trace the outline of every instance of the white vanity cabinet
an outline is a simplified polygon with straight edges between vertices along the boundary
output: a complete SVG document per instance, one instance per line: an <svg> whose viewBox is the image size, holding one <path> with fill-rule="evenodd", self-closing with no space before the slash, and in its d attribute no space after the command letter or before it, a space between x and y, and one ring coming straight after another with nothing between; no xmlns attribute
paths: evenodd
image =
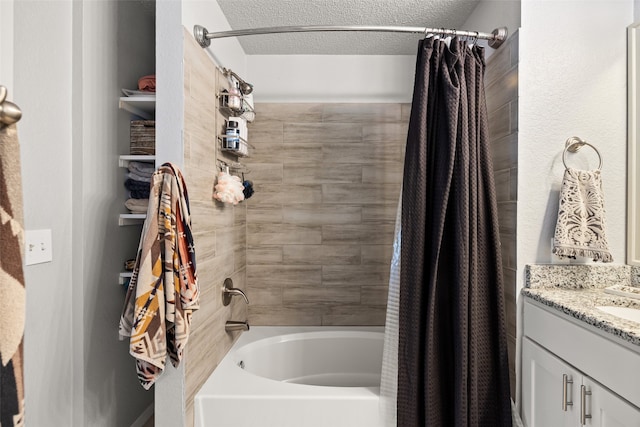
<svg viewBox="0 0 640 427"><path fill-rule="evenodd" d="M601 334L581 326L577 320L570 320L567 316L525 301L524 332L522 351L522 414L525 427L562 427L575 426L640 427L640 386L638 382L640 375L640 353Z"/></svg>
<svg viewBox="0 0 640 427"><path fill-rule="evenodd" d="M640 410L616 394L527 338L523 342L523 421L527 427L542 426L573 427L585 425L603 427L623 427L640 426Z"/></svg>

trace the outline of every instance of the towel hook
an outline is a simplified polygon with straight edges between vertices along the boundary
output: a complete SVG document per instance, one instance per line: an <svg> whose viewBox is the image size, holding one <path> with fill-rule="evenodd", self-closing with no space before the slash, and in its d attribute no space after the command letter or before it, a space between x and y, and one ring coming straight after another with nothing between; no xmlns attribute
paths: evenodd
<svg viewBox="0 0 640 427"><path fill-rule="evenodd" d="M6 98L8 91L6 87L0 85L0 128L2 124L3 125L8 126L13 124L19 121L22 115L20 108L15 104L11 102L6 100Z"/></svg>
<svg viewBox="0 0 640 427"><path fill-rule="evenodd" d="M568 168L566 161L566 153L569 152L575 153L579 151L582 146L586 145L590 147L595 151L598 156L599 162L598 170L601 170L603 161L600 153L598 149L593 145L587 142L576 136L574 136L567 139L565 143L565 148L563 152L563 163L566 169Z"/></svg>

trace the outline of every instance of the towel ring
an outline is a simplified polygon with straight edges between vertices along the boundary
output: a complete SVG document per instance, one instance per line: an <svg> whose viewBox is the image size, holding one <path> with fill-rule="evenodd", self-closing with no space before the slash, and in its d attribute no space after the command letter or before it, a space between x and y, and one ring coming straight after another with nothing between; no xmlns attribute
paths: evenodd
<svg viewBox="0 0 640 427"><path fill-rule="evenodd" d="M595 151L598 156L599 160L599 165L597 169L601 171L603 161L600 153L598 149L593 145L585 141L578 137L574 136L567 139L565 144L565 148L563 152L563 158L562 156L563 164L567 170L568 168L566 161L566 155L568 151L574 153L576 153L582 146L586 145L590 147Z"/></svg>

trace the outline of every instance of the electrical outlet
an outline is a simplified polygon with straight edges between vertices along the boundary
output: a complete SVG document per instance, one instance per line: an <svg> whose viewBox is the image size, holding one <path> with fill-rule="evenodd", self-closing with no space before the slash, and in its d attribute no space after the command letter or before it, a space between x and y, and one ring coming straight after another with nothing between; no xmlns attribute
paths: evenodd
<svg viewBox="0 0 640 427"><path fill-rule="evenodd" d="M52 238L50 229L45 229L41 230L25 230L25 264L30 265L49 262L52 262Z"/></svg>

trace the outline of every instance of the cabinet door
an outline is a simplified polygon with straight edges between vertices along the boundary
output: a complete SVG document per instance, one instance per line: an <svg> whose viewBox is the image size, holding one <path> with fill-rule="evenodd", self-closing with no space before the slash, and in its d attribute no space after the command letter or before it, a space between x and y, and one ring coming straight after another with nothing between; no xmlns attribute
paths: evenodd
<svg viewBox="0 0 640 427"><path fill-rule="evenodd" d="M585 425L597 427L640 427L640 409L636 407L589 377L583 376L583 382L586 392L591 392L591 394L585 396L585 414L592 417L586 420ZM578 398L582 401L582 395ZM580 395L583 392L579 390Z"/></svg>
<svg viewBox="0 0 640 427"><path fill-rule="evenodd" d="M552 427L577 426L579 422L579 393L582 375L576 370L532 341L525 337L523 341L522 391L523 409L523 421L526 427ZM562 404L566 397L566 405Z"/></svg>

